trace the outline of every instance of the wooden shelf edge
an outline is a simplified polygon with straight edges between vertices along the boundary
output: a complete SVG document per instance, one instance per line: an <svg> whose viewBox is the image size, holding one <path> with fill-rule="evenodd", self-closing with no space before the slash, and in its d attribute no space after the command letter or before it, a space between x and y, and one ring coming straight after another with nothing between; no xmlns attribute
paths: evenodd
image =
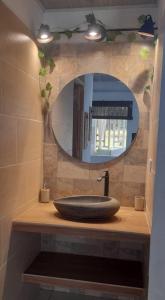
<svg viewBox="0 0 165 300"><path fill-rule="evenodd" d="M53 286L55 285L67 288L74 288L98 291L108 292L117 295L134 296L138 296L143 297L145 294L145 289L141 288L131 287L125 286L115 285L93 282L77 280L53 277L28 274L26 274L26 273L22 275L22 279L24 283L34 284L38 285L45 284L43 285Z"/></svg>

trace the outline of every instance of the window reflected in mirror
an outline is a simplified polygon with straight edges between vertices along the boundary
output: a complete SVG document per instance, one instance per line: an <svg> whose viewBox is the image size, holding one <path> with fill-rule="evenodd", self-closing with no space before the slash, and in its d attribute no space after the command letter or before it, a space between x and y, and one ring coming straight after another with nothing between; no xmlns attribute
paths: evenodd
<svg viewBox="0 0 165 300"><path fill-rule="evenodd" d="M137 104L133 94L126 85L119 80L109 75L98 73L86 74L76 78L65 86L52 106L52 126L56 140L60 147L70 156L79 160L80 161L90 163L101 163L115 159L123 154L129 148L137 134L139 123L139 112Z"/></svg>

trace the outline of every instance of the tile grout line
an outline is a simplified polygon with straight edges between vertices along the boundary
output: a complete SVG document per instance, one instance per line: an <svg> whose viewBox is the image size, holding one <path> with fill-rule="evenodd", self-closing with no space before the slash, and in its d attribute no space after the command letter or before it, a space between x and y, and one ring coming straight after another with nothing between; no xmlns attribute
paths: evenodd
<svg viewBox="0 0 165 300"><path fill-rule="evenodd" d="M22 73L28 77L35 81L38 81L38 77L37 76L35 77L29 74L29 73L22 69L18 67L12 63L4 59L0 58L0 61L6 64L12 68Z"/></svg>
<svg viewBox="0 0 165 300"><path fill-rule="evenodd" d="M34 162L41 162L41 158L36 158L38 159L34 159L29 161L20 162L16 162L15 164L6 165L2 166L0 166L0 169L3 169L13 167L21 166L30 164Z"/></svg>
<svg viewBox="0 0 165 300"><path fill-rule="evenodd" d="M18 115L14 115L6 114L1 112L0 115L0 117L6 117L15 119L29 121L34 121L32 122L38 123L42 125L43 123L42 119L40 120L32 119L25 117L22 116L22 117Z"/></svg>

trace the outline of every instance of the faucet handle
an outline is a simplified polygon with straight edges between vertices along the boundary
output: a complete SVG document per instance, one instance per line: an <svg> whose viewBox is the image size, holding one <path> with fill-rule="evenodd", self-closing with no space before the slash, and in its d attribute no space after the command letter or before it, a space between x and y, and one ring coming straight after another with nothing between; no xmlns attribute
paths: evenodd
<svg viewBox="0 0 165 300"><path fill-rule="evenodd" d="M109 176L109 170L105 170L104 172L105 176Z"/></svg>
<svg viewBox="0 0 165 300"><path fill-rule="evenodd" d="M96 179L98 180L96 181L101 182L104 176L101 176Z"/></svg>

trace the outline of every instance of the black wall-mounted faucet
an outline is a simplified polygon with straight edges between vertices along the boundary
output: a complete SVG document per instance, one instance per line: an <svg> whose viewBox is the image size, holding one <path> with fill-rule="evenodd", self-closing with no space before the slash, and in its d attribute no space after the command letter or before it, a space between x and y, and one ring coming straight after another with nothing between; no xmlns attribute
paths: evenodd
<svg viewBox="0 0 165 300"><path fill-rule="evenodd" d="M97 179L98 182L102 181L103 178L104 180L104 196L109 196L109 171L104 171L104 175L98 178Z"/></svg>

